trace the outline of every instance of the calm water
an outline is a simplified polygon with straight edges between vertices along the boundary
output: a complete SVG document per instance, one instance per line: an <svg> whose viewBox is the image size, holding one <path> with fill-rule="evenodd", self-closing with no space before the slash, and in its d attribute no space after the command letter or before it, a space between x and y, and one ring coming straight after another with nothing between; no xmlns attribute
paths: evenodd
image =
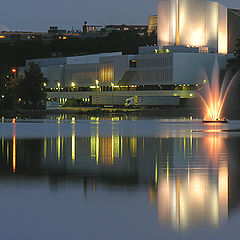
<svg viewBox="0 0 240 240"><path fill-rule="evenodd" d="M57 118L42 120L18 120L13 124L11 119L3 119L0 125L0 233L1 239L210 239L237 239L240 232L239 226L240 218L240 121L232 121L228 124L205 125L199 120L122 120L118 118L82 120Z"/></svg>

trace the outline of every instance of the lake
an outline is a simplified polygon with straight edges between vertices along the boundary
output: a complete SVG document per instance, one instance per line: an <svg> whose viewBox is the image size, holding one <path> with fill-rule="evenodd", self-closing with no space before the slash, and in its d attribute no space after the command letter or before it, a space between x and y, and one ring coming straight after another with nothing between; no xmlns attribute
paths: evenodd
<svg viewBox="0 0 240 240"><path fill-rule="evenodd" d="M237 239L239 234L240 210L240 121L234 120L226 124L204 124L198 119L142 119L132 118L127 120L117 117L80 119L61 116L55 118L43 119L2 119L0 125L0 222L2 239L167 239Z"/></svg>

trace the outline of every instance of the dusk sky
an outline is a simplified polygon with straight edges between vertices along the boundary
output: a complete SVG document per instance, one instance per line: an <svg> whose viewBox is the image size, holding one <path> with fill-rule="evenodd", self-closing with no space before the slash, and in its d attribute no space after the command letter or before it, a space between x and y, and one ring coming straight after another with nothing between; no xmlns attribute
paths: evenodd
<svg viewBox="0 0 240 240"><path fill-rule="evenodd" d="M157 13L157 4L158 0L118 0L120 1L112 0L70 0L66 1L52 0L43 0L39 1L29 0L1 0L0 30L37 31L46 32L50 26L57 26L62 29L80 29L84 20L87 20L89 24L98 24L102 25L111 24L147 24L149 15L153 15ZM240 0L220 0L218 1L226 6L226 7L240 9Z"/></svg>

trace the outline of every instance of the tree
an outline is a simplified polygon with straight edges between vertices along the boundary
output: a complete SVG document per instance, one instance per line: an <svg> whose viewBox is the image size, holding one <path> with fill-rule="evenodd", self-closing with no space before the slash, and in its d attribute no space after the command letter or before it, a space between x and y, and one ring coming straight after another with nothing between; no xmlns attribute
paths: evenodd
<svg viewBox="0 0 240 240"><path fill-rule="evenodd" d="M235 57L228 60L228 63L225 69L222 70L222 75L225 75L226 72L230 72L232 75L233 76L236 72L240 71L240 38L238 38L237 41L235 55Z"/></svg>
<svg viewBox="0 0 240 240"><path fill-rule="evenodd" d="M24 72L24 76L20 81L19 79L18 90L18 94L19 100L24 106L34 108L42 108L46 98L46 95L44 87L44 81L43 74L40 69L39 65L32 62L29 66Z"/></svg>

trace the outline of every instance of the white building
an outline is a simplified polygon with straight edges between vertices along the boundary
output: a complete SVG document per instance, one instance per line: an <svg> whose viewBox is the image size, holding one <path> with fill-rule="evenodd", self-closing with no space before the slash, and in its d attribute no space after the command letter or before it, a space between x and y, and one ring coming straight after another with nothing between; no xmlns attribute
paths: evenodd
<svg viewBox="0 0 240 240"><path fill-rule="evenodd" d="M228 36L227 29L227 8L216 2L201 0L166 0L158 2L158 45L161 47L171 45L183 45L198 46L200 47L205 46L217 49L219 53L227 53L228 48L227 37Z"/></svg>

